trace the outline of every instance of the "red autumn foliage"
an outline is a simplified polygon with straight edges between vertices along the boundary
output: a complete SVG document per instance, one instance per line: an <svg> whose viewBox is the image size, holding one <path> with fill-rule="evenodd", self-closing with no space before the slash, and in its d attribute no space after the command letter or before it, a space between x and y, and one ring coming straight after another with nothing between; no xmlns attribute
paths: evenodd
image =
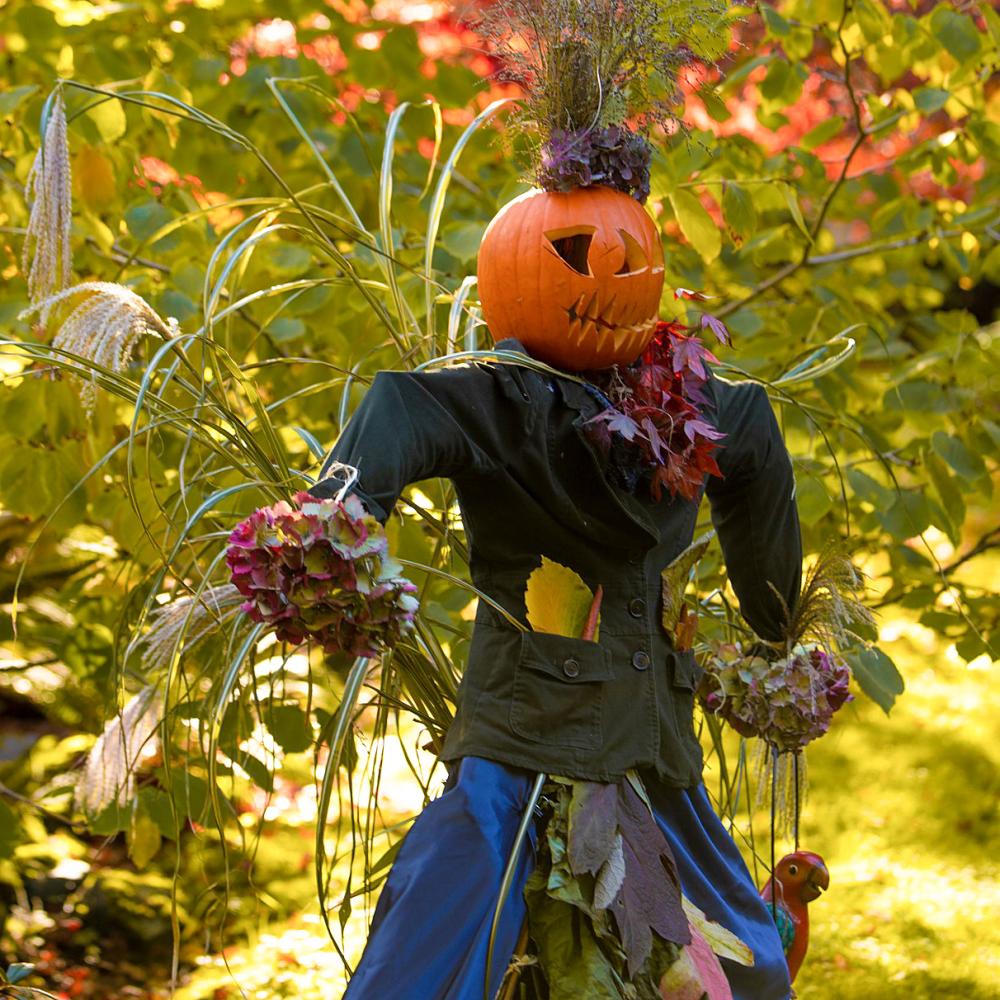
<svg viewBox="0 0 1000 1000"><path fill-rule="evenodd" d="M688 328L679 322L659 322L652 340L637 363L627 368L613 368L595 375L594 380L612 405L589 422L591 437L602 450L611 451L617 437L617 449L637 475L648 474L652 496L659 501L665 488L670 495L695 501L701 490L706 475L722 475L713 456L724 435L703 419L698 405L708 401L702 390L709 376L704 363L718 361L696 336L683 333ZM713 321L725 335L725 327L713 317Z"/></svg>

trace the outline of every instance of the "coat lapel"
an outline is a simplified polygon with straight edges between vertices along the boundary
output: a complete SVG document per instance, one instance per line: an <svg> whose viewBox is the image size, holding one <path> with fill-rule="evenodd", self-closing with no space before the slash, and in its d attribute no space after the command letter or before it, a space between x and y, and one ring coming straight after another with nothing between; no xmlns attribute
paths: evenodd
<svg viewBox="0 0 1000 1000"><path fill-rule="evenodd" d="M617 509L637 526L645 531L656 544L660 541L660 533L650 513L636 497L612 483L607 474L607 458L598 450L587 431L586 424L606 408L596 389L590 389L576 382L560 379L558 385L564 402L579 413L573 422L574 430L591 457L597 473L593 480L603 491Z"/></svg>

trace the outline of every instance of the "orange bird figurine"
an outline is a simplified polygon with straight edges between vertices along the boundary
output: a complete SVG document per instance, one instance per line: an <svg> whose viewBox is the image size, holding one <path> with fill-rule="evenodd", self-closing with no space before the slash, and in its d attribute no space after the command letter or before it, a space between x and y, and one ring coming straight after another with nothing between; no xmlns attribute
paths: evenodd
<svg viewBox="0 0 1000 1000"><path fill-rule="evenodd" d="M808 950L809 927L808 904L819 897L829 886L829 874L824 861L819 855L806 851L797 851L783 857L777 864L773 874L761 891L761 897L770 904L773 897L775 916L785 953L791 980L795 978ZM773 891L776 883L778 892Z"/></svg>

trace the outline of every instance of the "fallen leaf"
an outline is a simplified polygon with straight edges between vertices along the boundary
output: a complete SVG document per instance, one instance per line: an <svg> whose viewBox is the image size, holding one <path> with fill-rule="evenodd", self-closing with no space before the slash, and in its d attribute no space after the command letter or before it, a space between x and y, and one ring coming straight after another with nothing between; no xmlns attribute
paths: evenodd
<svg viewBox="0 0 1000 1000"><path fill-rule="evenodd" d="M715 954L744 966L750 967L754 965L753 950L734 934L722 925L709 919L701 910L686 897L682 897L682 905L690 923L702 936Z"/></svg>
<svg viewBox="0 0 1000 1000"><path fill-rule="evenodd" d="M618 823L618 790L617 785L593 782L573 782L573 793L568 816L568 856L571 871L576 875L584 873L596 875L607 861L615 848L616 834Z"/></svg>
<svg viewBox="0 0 1000 1000"><path fill-rule="evenodd" d="M619 784L618 812L619 826L623 839L626 874L620 893L611 908L616 920L626 954L629 976L634 977L646 962L652 950L654 931L665 940L677 944L688 944L691 939L688 921L682 907L680 885L675 862L669 845L651 813L628 781Z"/></svg>
<svg viewBox="0 0 1000 1000"><path fill-rule="evenodd" d="M696 927L691 926L692 941L683 950L678 958L662 977L659 986L661 1000L729 1000L733 1000L733 995L727 978L716 956Z"/></svg>
<svg viewBox="0 0 1000 1000"><path fill-rule="evenodd" d="M715 533L709 532L694 541L673 560L661 573L661 590L663 606L662 615L662 624L668 635L673 636L679 622L684 601L683 597L691 570L703 556Z"/></svg>
<svg viewBox="0 0 1000 1000"><path fill-rule="evenodd" d="M617 987L615 970L597 941L590 920L576 907L553 897L547 892L544 878L538 873L528 880L525 891L531 929L539 949L539 958L548 983L550 1000L620 1000L621 995Z"/></svg>
<svg viewBox="0 0 1000 1000"><path fill-rule="evenodd" d="M607 909L618 895L625 877L625 864L623 838L619 833L615 838L611 853L598 873L594 893L594 908L600 910Z"/></svg>

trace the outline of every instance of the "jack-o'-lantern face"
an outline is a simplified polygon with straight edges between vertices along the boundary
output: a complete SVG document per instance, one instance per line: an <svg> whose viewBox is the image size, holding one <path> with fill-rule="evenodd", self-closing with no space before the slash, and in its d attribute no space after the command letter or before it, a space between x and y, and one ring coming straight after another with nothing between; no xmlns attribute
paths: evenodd
<svg viewBox="0 0 1000 1000"><path fill-rule="evenodd" d="M568 371L592 370L635 361L653 335L664 277L662 250L653 220L632 197L605 187L591 187L563 193L533 190L508 203L489 224L481 244L478 261L478 288L484 316L494 340L517 337L535 357Z"/></svg>

